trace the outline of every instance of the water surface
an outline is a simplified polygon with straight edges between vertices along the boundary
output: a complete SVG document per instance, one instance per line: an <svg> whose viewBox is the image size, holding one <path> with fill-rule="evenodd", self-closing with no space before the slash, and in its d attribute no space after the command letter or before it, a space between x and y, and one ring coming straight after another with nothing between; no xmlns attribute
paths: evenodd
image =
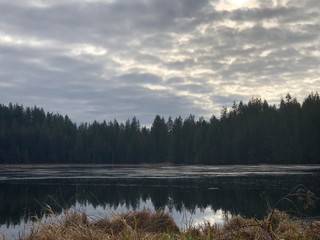
<svg viewBox="0 0 320 240"><path fill-rule="evenodd" d="M102 217L113 212L121 212L146 208L153 210L162 209L171 213L178 225L182 228L189 224L197 225L206 220L214 223L221 224L231 216L240 214L245 216L262 218L266 213L269 207L286 194L293 188L299 184L303 184L319 196L320 188L320 166L290 165L226 166L146 166L78 166L74 167L62 166L40 166L12 168L4 166L0 167L0 233L5 234L10 238L15 234L21 233L30 226L30 219L35 215L41 218L45 218L45 208L46 204L50 205L54 212L59 215L65 209L73 209L84 211L92 217ZM319 203L315 208L305 211L306 216L313 217L320 216ZM288 204L279 205L283 210L294 209Z"/></svg>

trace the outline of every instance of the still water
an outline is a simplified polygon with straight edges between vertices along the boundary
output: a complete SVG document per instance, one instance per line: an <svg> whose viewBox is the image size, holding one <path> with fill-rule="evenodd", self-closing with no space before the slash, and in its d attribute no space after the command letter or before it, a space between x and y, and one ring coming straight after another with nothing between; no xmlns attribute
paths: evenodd
<svg viewBox="0 0 320 240"><path fill-rule="evenodd" d="M153 210L162 209L170 213L181 228L191 224L197 225L209 220L212 223L223 224L229 217L240 214L249 217L262 218L273 204L299 184L303 184L319 197L320 195L320 165L268 165L245 166L145 166L53 166L13 167L0 166L0 236L5 235L9 240L27 230L31 224L30 220L34 215L42 219L46 218L45 205L49 205L56 214L61 215L64 209L73 209L83 211L95 219L116 212L123 212L145 208ZM320 202L314 208L305 210L300 209L308 217L320 217ZM279 206L282 210L293 210L291 205L284 203Z"/></svg>

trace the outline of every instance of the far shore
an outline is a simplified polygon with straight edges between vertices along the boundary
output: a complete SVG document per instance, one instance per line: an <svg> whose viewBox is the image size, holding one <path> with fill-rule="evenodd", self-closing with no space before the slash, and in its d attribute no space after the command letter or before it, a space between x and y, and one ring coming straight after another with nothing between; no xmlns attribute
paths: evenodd
<svg viewBox="0 0 320 240"><path fill-rule="evenodd" d="M149 167L176 166L180 166L170 163L151 163L131 164L43 164L39 163L41 164L0 164L0 168L8 168L12 169L19 168L27 168L25 169L32 168L66 168L70 167L83 168L97 168L102 167L100 168L115 167Z"/></svg>
<svg viewBox="0 0 320 240"><path fill-rule="evenodd" d="M43 168L68 168L72 167L77 168L113 168L125 167L123 168L129 167L127 168L142 167L149 168L154 167L187 166L200 166L198 167L204 166L221 167L234 166L232 167L239 166L309 166L320 167L320 164L262 164L264 163L258 164L250 164L246 165L236 164L223 165L221 164L217 165L187 164L177 164L165 162L163 163L150 163L128 164L86 164L84 163L80 164L76 163L62 164L46 164L42 163L32 164L6 164L0 163L0 169L20 169Z"/></svg>

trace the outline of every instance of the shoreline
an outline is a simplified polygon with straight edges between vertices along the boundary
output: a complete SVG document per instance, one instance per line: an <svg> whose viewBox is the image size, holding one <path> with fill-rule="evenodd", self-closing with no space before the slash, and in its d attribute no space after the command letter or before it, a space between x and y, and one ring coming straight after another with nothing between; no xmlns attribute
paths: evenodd
<svg viewBox="0 0 320 240"><path fill-rule="evenodd" d="M45 163L25 164L6 164L0 163L0 169L19 169L42 168L68 168L72 167L79 168L101 168L99 167L106 168L113 167L118 168L122 167L126 168L126 167L130 168L143 167L147 168L156 167L186 167L190 166L195 167L204 167L208 166L213 167L235 167L239 166L240 167L271 166L277 166L282 167L280 166L286 167L286 166L290 167L299 166L313 167L320 168L320 164L262 164L264 163L258 164L231 164L221 165L223 164L216 165L194 164L179 164L167 163L150 163L128 164L105 164L79 163L59 164L61 163L55 164L50 163L46 164Z"/></svg>

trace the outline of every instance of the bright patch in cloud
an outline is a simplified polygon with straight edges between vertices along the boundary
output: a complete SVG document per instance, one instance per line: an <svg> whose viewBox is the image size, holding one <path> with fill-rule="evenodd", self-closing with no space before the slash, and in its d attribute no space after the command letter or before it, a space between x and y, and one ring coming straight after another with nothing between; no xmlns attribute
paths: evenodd
<svg viewBox="0 0 320 240"><path fill-rule="evenodd" d="M104 55L108 52L107 51L105 48L99 47L93 45L87 44L79 44L71 50L72 54L75 55L90 55L99 56Z"/></svg>
<svg viewBox="0 0 320 240"><path fill-rule="evenodd" d="M221 11L232 11L237 9L246 8L255 8L259 6L258 2L255 0L220 0L218 4L216 6L216 10Z"/></svg>
<svg viewBox="0 0 320 240"><path fill-rule="evenodd" d="M145 84L142 86L144 87L151 90L156 91L158 91L167 90L168 88L164 86L159 85Z"/></svg>
<svg viewBox="0 0 320 240"><path fill-rule="evenodd" d="M4 33L1 33L1 30L0 32L0 44L13 45L19 45L29 47L44 47L49 45L50 44L49 41L42 41L31 37L21 36L16 36Z"/></svg>

